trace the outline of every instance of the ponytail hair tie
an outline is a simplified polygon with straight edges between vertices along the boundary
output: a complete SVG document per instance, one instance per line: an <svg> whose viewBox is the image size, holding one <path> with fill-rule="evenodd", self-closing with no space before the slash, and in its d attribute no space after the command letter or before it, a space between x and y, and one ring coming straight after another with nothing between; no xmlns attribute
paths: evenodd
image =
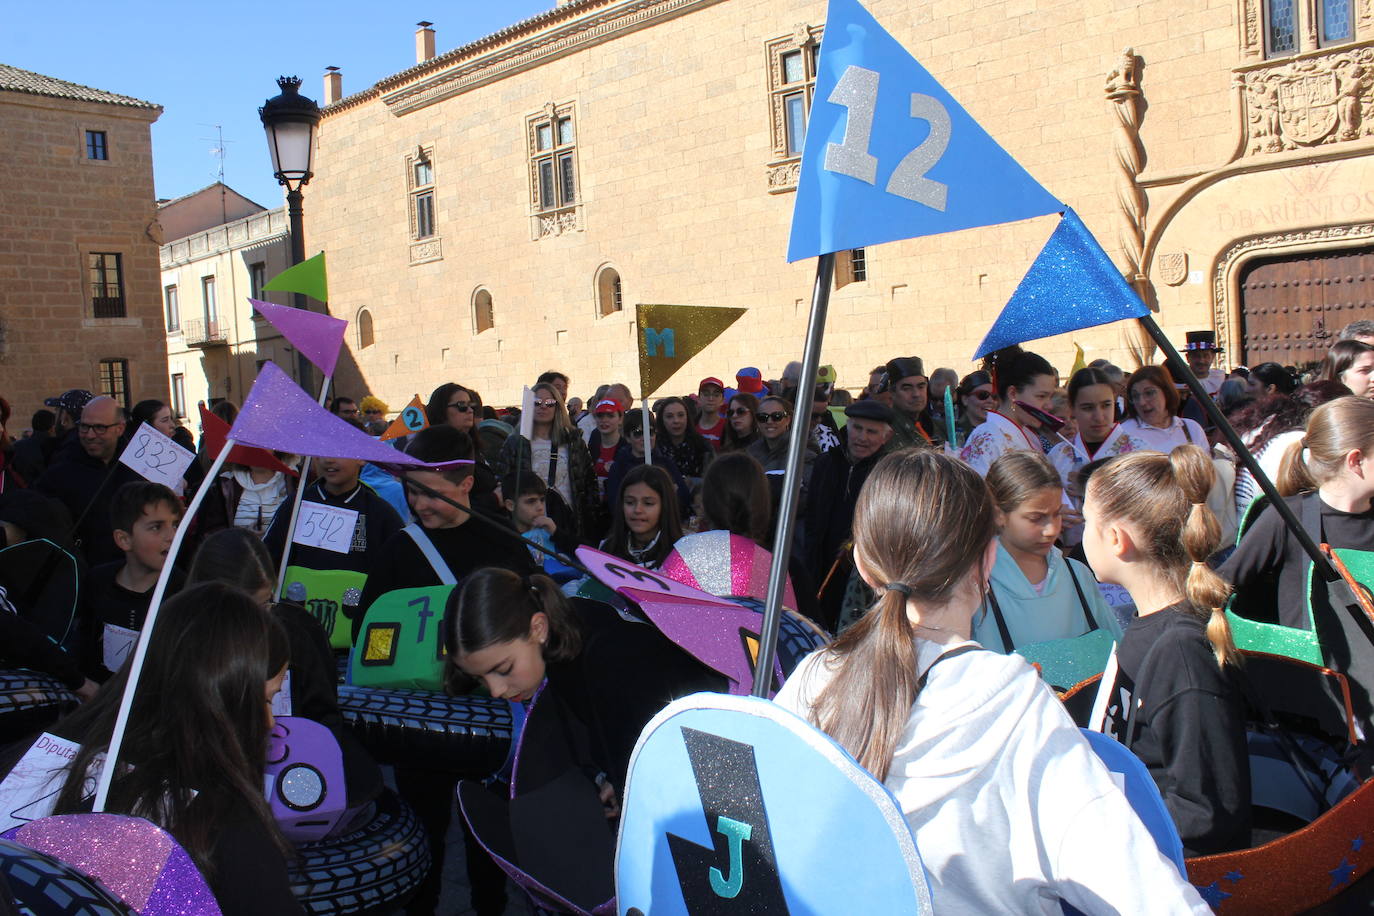
<svg viewBox="0 0 1374 916"><path fill-rule="evenodd" d="M885 583L883 587L884 591L899 592L906 598L910 598L913 592L912 588L904 583L896 582Z"/></svg>
<svg viewBox="0 0 1374 916"><path fill-rule="evenodd" d="M1192 502L1191 506L1195 508L1205 508L1207 503L1199 501L1200 502Z"/></svg>

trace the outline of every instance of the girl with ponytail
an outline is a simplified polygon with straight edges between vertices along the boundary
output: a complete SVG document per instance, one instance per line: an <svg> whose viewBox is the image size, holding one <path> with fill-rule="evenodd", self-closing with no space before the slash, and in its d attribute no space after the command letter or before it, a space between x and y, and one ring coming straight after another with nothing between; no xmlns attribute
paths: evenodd
<svg viewBox="0 0 1374 916"><path fill-rule="evenodd" d="M1370 511L1374 488L1374 399L1344 396L1320 405L1311 412L1303 437L1287 446L1276 480L1277 488L1314 540L1338 548L1374 550L1374 511ZM1271 506L1263 509L1219 572L1236 586L1235 610L1243 616L1309 630L1307 579L1310 560Z"/></svg>
<svg viewBox="0 0 1374 916"><path fill-rule="evenodd" d="M1042 424L1022 404L1047 412L1058 378L1056 370L1041 356L1013 345L986 356L983 367L991 379L998 401L997 409L988 411L985 421L970 434L959 457L985 477L992 463L1004 452L1018 449L1044 453L1046 448L1040 434Z"/></svg>
<svg viewBox="0 0 1374 916"><path fill-rule="evenodd" d="M1129 625L1117 649L1118 672L1115 683L1103 682L1115 700L1107 712L1113 734L1145 763L1155 780L1190 855L1210 855L1250 845L1250 781L1242 699L1230 675L1240 659L1222 609L1231 587L1205 563L1218 546L1221 527L1205 502L1216 475L1208 455L1198 446L1181 445L1168 454L1146 451L1115 458L1092 475L1086 489L1084 551L1098 579L1127 589L1139 613Z"/></svg>
<svg viewBox="0 0 1374 916"><path fill-rule="evenodd" d="M802 661L775 699L833 737L893 792L905 815L943 911L1058 913L1061 899L1086 912L1209 912L1194 890L1161 855L1127 801L1053 694L1024 660L983 650L970 636L973 618L983 600L996 554L994 508L986 485L968 465L934 450L904 450L888 456L873 470L859 497L853 524L855 569L879 596L875 605L831 645Z"/></svg>

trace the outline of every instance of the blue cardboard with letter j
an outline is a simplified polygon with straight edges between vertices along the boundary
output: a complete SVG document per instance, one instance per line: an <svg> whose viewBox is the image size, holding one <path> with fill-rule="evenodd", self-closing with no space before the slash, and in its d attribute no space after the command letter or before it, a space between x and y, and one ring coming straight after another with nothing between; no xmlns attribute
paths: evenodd
<svg viewBox="0 0 1374 916"><path fill-rule="evenodd" d="M831 739L791 713L764 699L701 693L671 704L645 728L635 749L628 777L616 859L617 910L623 915L869 913L896 916L931 912L930 891L912 835L891 794Z"/></svg>

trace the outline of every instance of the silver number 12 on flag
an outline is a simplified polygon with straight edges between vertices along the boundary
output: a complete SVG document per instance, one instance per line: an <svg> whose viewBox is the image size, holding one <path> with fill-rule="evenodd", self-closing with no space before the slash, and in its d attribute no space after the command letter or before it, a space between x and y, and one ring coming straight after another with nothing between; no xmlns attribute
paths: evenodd
<svg viewBox="0 0 1374 916"><path fill-rule="evenodd" d="M823 169L851 177L871 185L875 185L878 160L868 152L873 127L880 75L875 71L850 64L838 81L826 101L845 107L848 115L843 143L828 143ZM910 98L910 117L927 121L930 129L925 139L903 157L887 182L886 188L888 192L943 212L946 208L947 185L926 177L926 173L939 162L950 141L951 119L944 106L932 96L913 92Z"/></svg>

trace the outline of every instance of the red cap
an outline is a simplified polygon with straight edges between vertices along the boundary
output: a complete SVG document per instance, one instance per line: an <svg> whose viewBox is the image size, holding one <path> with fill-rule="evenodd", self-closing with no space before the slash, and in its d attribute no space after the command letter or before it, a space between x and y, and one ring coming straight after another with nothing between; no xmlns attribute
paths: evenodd
<svg viewBox="0 0 1374 916"><path fill-rule="evenodd" d="M698 393L704 387L708 385L713 385L719 388L723 391L725 387L720 379L713 377L708 377L701 380L698 387Z"/></svg>
<svg viewBox="0 0 1374 916"><path fill-rule="evenodd" d="M612 412L618 414L623 414L624 410L622 406L618 400L611 398L607 398L597 402L593 410L593 414Z"/></svg>

